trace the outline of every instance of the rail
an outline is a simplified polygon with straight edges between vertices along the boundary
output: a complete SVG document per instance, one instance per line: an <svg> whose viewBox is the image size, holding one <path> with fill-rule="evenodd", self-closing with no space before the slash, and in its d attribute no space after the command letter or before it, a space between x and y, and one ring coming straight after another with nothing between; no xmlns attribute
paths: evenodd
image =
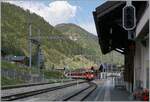
<svg viewBox="0 0 150 102"><path fill-rule="evenodd" d="M94 91L97 87L97 85L95 83L91 82L89 82L89 86L77 92L73 93L73 94L63 98L63 99L60 100L62 101L83 101Z"/></svg>
<svg viewBox="0 0 150 102"><path fill-rule="evenodd" d="M4 101L11 101L20 99L32 96L44 93L56 90L68 87L78 84L75 82L73 83L67 84L59 86L56 86L48 88L41 89L32 91L24 92L10 95L4 96L1 97L1 100ZM80 82L77 83L80 84L87 82L88 81L82 81Z"/></svg>
<svg viewBox="0 0 150 102"><path fill-rule="evenodd" d="M16 88L27 87L40 85L51 84L55 83L53 82L44 82L42 83L37 83L25 84L11 85L1 87L2 90L4 90ZM65 80L62 82L66 82L73 81L75 80ZM57 83L59 82L54 82Z"/></svg>

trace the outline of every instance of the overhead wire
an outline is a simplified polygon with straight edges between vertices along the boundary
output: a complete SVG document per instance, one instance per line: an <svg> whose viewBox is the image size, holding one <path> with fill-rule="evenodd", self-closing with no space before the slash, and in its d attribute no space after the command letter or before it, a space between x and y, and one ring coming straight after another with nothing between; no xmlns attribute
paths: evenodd
<svg viewBox="0 0 150 102"><path fill-rule="evenodd" d="M87 17L84 16L86 15L84 15L80 16L77 20L75 17L75 20L76 24L80 26L83 30L85 28L82 28L83 27L79 24L82 22L87 22ZM93 55L86 55L86 53L82 51L84 51L84 50L81 46L80 52L83 57L87 56L91 61L90 65L92 66L93 62L92 64L93 59ZM79 38L77 38L81 40L82 39L87 39L89 37L87 36L83 36ZM85 12L81 9L83 8L79 8L79 11L81 14ZM77 0L76 3L78 6L81 2L81 0L79 4ZM95 62L94 61L94 63L95 63Z"/></svg>

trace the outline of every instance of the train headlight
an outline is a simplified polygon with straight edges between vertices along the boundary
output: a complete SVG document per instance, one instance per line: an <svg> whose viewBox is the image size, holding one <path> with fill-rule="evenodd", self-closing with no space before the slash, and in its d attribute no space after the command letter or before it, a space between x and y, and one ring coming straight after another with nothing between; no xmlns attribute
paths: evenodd
<svg viewBox="0 0 150 102"><path fill-rule="evenodd" d="M94 77L93 73L92 75L91 73L91 77Z"/></svg>

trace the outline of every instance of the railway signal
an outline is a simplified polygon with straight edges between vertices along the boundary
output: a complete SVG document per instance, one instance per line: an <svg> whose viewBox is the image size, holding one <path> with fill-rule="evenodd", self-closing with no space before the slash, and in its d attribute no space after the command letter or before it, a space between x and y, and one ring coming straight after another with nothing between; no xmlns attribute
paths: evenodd
<svg viewBox="0 0 150 102"><path fill-rule="evenodd" d="M136 19L135 14L136 10L134 6L133 6L131 1L126 1L127 3L125 7L123 9L123 27L124 29L130 31L128 30L133 30L135 28L136 24Z"/></svg>

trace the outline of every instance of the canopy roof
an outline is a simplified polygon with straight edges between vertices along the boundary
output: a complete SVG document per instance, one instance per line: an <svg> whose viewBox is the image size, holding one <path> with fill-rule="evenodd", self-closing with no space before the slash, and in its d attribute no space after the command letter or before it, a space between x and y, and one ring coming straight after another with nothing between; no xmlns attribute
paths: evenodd
<svg viewBox="0 0 150 102"><path fill-rule="evenodd" d="M96 8L96 11L93 12L93 14L95 22L97 32L99 40L99 43L103 54L105 54L113 50L115 50L123 54L125 53L126 48L131 41L128 40L128 33L122 26L122 10L126 3L125 1L108 1ZM146 1L134 1L131 3L135 6L136 10L136 16L137 22L135 23L138 23L143 13L143 11L146 7ZM135 30L134 28L133 32Z"/></svg>

